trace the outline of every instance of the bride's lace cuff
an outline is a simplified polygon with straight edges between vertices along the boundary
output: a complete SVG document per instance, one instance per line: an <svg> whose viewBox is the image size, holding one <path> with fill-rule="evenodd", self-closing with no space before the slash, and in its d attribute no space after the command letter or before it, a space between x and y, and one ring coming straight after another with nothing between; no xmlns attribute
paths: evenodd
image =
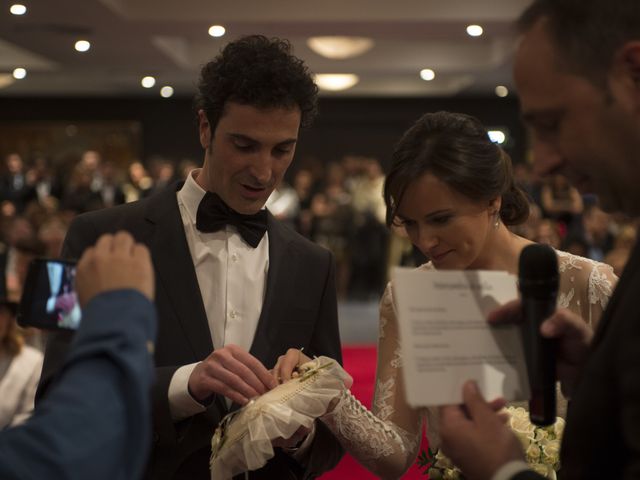
<svg viewBox="0 0 640 480"><path fill-rule="evenodd" d="M380 462L383 461L387 464L396 463L396 468L404 468L408 458L408 451L415 447L414 435L410 434L391 422L381 420L366 408L347 390L341 394L340 400L333 411L320 418L329 428L339 440L344 447L361 463L374 472L380 472ZM395 457L395 459L387 458L383 460L384 457Z"/></svg>

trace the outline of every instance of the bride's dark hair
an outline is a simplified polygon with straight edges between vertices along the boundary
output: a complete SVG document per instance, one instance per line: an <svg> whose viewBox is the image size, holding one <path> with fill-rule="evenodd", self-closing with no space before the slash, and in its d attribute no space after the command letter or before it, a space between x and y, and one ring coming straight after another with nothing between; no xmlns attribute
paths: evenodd
<svg viewBox="0 0 640 480"><path fill-rule="evenodd" d="M525 222L529 214L529 202L524 192L514 184L511 159L500 147L491 141L485 128L477 118L465 114L442 111L423 115L403 136L397 144L392 155L392 165L384 185L384 197L387 208L386 222L389 227L396 217L397 209L409 184L426 173L430 173L453 189L473 201L489 203L494 198L501 197L500 218L505 225L516 225Z"/></svg>

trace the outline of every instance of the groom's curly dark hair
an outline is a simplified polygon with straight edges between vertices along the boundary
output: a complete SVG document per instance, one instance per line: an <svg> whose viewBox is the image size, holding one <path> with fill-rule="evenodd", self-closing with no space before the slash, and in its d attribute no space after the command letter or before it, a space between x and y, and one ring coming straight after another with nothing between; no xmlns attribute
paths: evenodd
<svg viewBox="0 0 640 480"><path fill-rule="evenodd" d="M225 104L230 101L259 108L299 107L301 114L301 126L309 126L317 113L317 100L318 90L305 63L291 53L291 44L286 40L266 37L261 35L252 35L243 37L226 45L220 54L202 68L198 85L198 93L195 100L195 110L204 110L213 132L224 112Z"/></svg>

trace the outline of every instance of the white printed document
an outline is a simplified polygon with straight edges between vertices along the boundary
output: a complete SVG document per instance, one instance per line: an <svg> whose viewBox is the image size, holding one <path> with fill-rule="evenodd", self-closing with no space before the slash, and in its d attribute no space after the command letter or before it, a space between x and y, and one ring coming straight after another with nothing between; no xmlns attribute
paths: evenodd
<svg viewBox="0 0 640 480"><path fill-rule="evenodd" d="M505 272L489 271L435 271L395 268L394 273L394 295L398 316L407 402L414 407L420 407L462 403L462 387L467 380L475 380L487 401L503 396L506 400L526 400L529 396L528 378L519 327L515 325L492 327L486 321L488 313L500 305L517 298L516 277Z"/></svg>

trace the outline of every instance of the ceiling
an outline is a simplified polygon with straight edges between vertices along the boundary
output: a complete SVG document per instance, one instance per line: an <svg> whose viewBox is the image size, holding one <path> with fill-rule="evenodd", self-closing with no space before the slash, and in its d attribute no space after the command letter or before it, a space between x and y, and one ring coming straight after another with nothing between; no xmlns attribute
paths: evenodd
<svg viewBox="0 0 640 480"><path fill-rule="evenodd" d="M242 35L257 33L290 39L297 56L304 58L314 73L355 73L361 78L357 86L343 92L322 94L349 96L416 96L493 95L496 85L511 86L510 64L514 48L513 21L531 0L146 0L8 0L0 3L0 79L9 77L15 67L27 68L26 77L0 89L0 96L157 96L162 85L172 85L177 96L192 96L200 66L215 56L225 43ZM311 35L342 35L371 37L375 43L372 49L360 56L344 60L331 60L314 53L305 42ZM211 24L223 24L227 32L222 38L213 38L206 33ZM465 27L470 24L480 24L485 30L481 37L468 37ZM88 52L79 53L72 47L78 39L90 40L92 47ZM16 16L9 13L11 3L23 3L28 9L26 15ZM154 75L158 81L152 89L144 89L139 82L144 75ZM434 81L426 82L419 77L419 70L430 67L436 74Z"/></svg>

